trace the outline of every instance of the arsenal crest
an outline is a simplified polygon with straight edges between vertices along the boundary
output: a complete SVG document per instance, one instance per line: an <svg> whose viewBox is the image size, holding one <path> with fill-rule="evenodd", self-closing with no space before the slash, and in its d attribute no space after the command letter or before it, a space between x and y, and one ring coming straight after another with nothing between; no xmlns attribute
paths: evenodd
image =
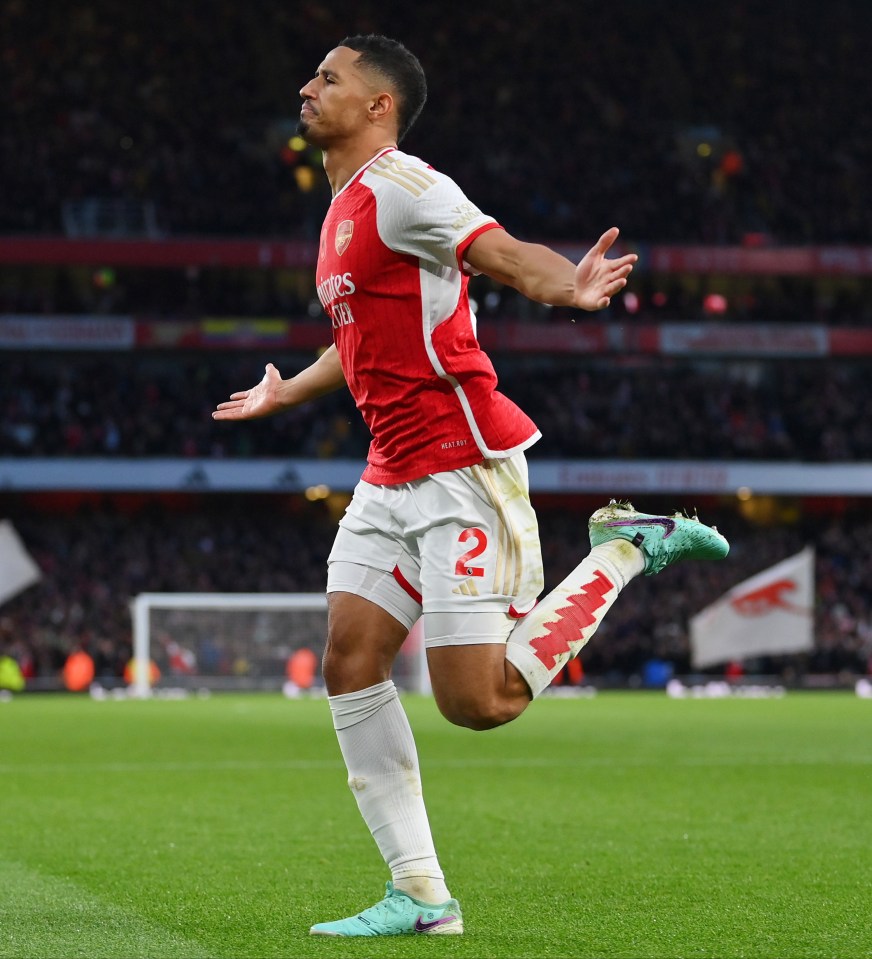
<svg viewBox="0 0 872 959"><path fill-rule="evenodd" d="M343 220L337 227L335 238L335 248L338 255L342 255L350 243L352 236L354 224L354 220Z"/></svg>

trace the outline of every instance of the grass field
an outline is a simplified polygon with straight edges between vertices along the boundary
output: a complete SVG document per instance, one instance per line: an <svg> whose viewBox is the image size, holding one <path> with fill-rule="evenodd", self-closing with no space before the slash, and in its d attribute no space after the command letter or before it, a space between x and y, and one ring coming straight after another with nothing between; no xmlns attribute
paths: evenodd
<svg viewBox="0 0 872 959"><path fill-rule="evenodd" d="M589 700L543 700L508 728L476 734L448 726L427 698L407 698L406 704L418 742L429 809L443 866L465 912L465 936L341 941L307 936L310 923L349 914L380 898L387 872L348 792L325 701L228 695L182 701L94 701L84 698L30 696L0 704L0 957L406 957L872 957L872 703L846 694L791 694L781 700L670 700L662 694L609 694Z"/></svg>

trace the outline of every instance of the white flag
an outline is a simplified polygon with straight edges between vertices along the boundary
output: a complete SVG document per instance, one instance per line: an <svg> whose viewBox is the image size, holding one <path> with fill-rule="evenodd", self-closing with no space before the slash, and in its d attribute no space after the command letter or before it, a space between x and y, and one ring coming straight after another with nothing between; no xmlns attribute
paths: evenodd
<svg viewBox="0 0 872 959"><path fill-rule="evenodd" d="M693 667L699 668L749 657L805 651L812 649L814 644L814 549L809 546L799 553L742 582L690 620L690 636Z"/></svg>
<svg viewBox="0 0 872 959"><path fill-rule="evenodd" d="M19 592L41 579L41 571L27 551L11 523L4 519L0 524L0 605Z"/></svg>

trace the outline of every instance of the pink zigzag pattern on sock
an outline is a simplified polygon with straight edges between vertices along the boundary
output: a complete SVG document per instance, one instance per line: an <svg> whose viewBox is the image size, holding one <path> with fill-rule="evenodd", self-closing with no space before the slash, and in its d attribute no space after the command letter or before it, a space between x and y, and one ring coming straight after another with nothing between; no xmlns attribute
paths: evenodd
<svg viewBox="0 0 872 959"><path fill-rule="evenodd" d="M568 597L568 605L555 610L556 620L544 624L546 631L543 635L534 638L530 643L538 659L550 670L556 665L558 657L571 651L571 644L579 641L584 630L595 622L595 614L605 603L605 595L613 589L614 585L600 570L596 570L593 580L581 587L581 591Z"/></svg>

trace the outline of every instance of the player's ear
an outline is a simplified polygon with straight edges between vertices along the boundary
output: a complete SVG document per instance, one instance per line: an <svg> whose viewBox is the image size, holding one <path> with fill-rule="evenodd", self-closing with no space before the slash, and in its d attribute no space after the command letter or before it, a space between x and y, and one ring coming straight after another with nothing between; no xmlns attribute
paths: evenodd
<svg viewBox="0 0 872 959"><path fill-rule="evenodd" d="M393 113L395 108L393 98L391 94L385 91L378 94L372 99L369 108L369 114L371 119L376 120L381 120Z"/></svg>

